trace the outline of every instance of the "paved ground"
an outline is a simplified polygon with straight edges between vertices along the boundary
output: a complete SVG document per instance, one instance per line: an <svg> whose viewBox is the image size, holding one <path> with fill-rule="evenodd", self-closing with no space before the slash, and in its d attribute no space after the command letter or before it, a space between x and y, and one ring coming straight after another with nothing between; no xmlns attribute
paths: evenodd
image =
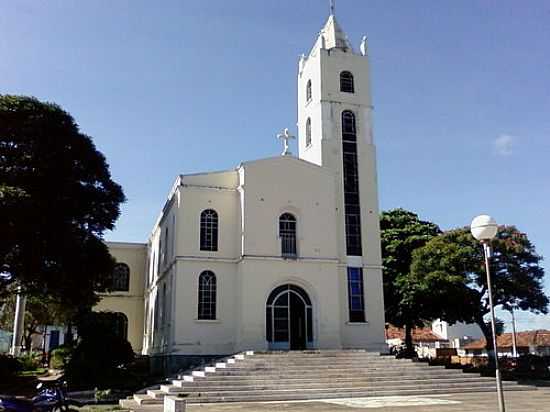
<svg viewBox="0 0 550 412"><path fill-rule="evenodd" d="M498 407L495 393L470 393L462 394L409 397L397 397L346 399L331 401L317 401L274 403L239 403L188 405L186 412L269 412L273 411L282 412L390 412L498 412ZM550 388L543 388L535 391L524 391L506 393L506 412L550 412ZM105 412L114 410L121 411L118 407L104 405L102 406L91 406L80 408L77 412ZM162 407L143 407L139 412L162 412Z"/></svg>
<svg viewBox="0 0 550 412"><path fill-rule="evenodd" d="M497 412L498 408L496 394L487 393L432 396L377 398L363 398L359 400L339 400L335 403L324 401L320 402L270 403L254 403L203 405L191 405L187 406L187 412L256 412L273 411L296 412L349 412L353 411L392 412L488 412ZM513 392L506 394L506 412L550 412L550 389L540 389L536 391Z"/></svg>

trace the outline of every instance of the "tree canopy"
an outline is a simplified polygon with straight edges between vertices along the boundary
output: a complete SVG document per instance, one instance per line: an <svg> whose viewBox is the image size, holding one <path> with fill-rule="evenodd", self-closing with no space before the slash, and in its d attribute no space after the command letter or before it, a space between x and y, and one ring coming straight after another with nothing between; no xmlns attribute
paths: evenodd
<svg viewBox="0 0 550 412"><path fill-rule="evenodd" d="M121 187L112 180L105 158L95 147L90 137L82 133L72 116L54 104L41 102L31 97L0 95L0 216L0 295L8 290L9 286L17 282L28 295L49 296L68 305L91 306L97 299L93 289L112 272L113 261L102 239L104 231L112 229L120 212L119 206L125 199Z"/></svg>
<svg viewBox="0 0 550 412"><path fill-rule="evenodd" d="M441 318L450 323L460 322L477 323L485 335L489 352L493 349L490 325L485 322L484 317L490 311L488 299L486 275L482 245L470 233L469 227L452 230L432 239L424 246L414 252L411 268L411 281L421 286L426 294L431 296L431 305L441 313ZM493 254L491 261L491 271L493 287L493 300L495 306L501 305L538 313L548 313L549 301L543 290L544 271L540 264L542 257L537 254L535 248L524 233L519 232L514 226L500 226L496 237L491 243Z"/></svg>
<svg viewBox="0 0 550 412"><path fill-rule="evenodd" d="M402 209L395 209L381 213L380 221L381 229L381 241L384 272L384 296L386 320L396 326L405 328L407 346L412 350L412 328L421 325L426 321L432 319L431 307L426 295L422 297L416 292L420 290L410 277L410 270L413 251L424 245L431 239L441 233L439 227L433 223L420 220L415 213Z"/></svg>

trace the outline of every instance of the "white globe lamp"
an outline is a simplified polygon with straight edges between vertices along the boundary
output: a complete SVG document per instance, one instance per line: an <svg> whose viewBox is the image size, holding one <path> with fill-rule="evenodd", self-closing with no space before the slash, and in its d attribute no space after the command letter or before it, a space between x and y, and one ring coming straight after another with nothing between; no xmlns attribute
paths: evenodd
<svg viewBox="0 0 550 412"><path fill-rule="evenodd" d="M470 226L471 232L474 238L481 242L488 241L494 238L497 234L498 226L495 220L491 216L487 215L480 215L473 219Z"/></svg>
<svg viewBox="0 0 550 412"><path fill-rule="evenodd" d="M479 215L473 219L470 226L471 232L474 238L483 244L487 282L487 288L491 318L491 324L495 363L496 384L498 403L500 412L505 412L505 407L502 384L502 380L500 372L498 356L498 350L496 334L496 320L494 312L489 260L492 254L491 249L490 240L496 236L498 230L498 226L495 220L491 217L487 215Z"/></svg>

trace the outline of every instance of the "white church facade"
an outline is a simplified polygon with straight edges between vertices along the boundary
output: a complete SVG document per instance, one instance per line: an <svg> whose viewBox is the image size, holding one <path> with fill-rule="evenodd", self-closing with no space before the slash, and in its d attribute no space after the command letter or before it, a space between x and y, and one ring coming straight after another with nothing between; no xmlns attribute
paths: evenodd
<svg viewBox="0 0 550 412"><path fill-rule="evenodd" d="M372 132L372 108L369 79L369 62L364 39L359 53L354 51L332 14L308 55L300 58L298 74L298 157L286 151L280 156L244 162L232 170L178 176L146 244L109 243L111 252L117 260L117 290L103 298L96 309L119 312L126 318L128 338L137 353L171 358L226 355L242 351L364 348L373 351L385 351L383 294L375 147Z"/></svg>

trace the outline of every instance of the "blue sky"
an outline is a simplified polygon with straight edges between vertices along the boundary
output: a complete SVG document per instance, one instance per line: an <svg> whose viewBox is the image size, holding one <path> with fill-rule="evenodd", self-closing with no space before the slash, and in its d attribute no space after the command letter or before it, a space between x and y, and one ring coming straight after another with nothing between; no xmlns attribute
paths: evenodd
<svg viewBox="0 0 550 412"><path fill-rule="evenodd" d="M274 135L285 126L295 131L297 56L308 51L328 15L328 0L238 0L166 0L159 2L131 0L62 1L16 0L0 2L0 93L26 94L57 103L70 112L107 158L114 178L123 186L128 198L115 231L106 235L108 240L145 241L177 174L231 168L241 161L277 155L281 148ZM550 2L545 0L515 1L381 1L338 0L336 16L356 48L363 33L368 36L371 56L375 136L378 152L381 209L405 207L446 229L468 224L478 213L491 213L499 223L514 224L529 235L539 253L550 258L550 99ZM520 328L550 327L548 316L536 317L519 313Z"/></svg>

